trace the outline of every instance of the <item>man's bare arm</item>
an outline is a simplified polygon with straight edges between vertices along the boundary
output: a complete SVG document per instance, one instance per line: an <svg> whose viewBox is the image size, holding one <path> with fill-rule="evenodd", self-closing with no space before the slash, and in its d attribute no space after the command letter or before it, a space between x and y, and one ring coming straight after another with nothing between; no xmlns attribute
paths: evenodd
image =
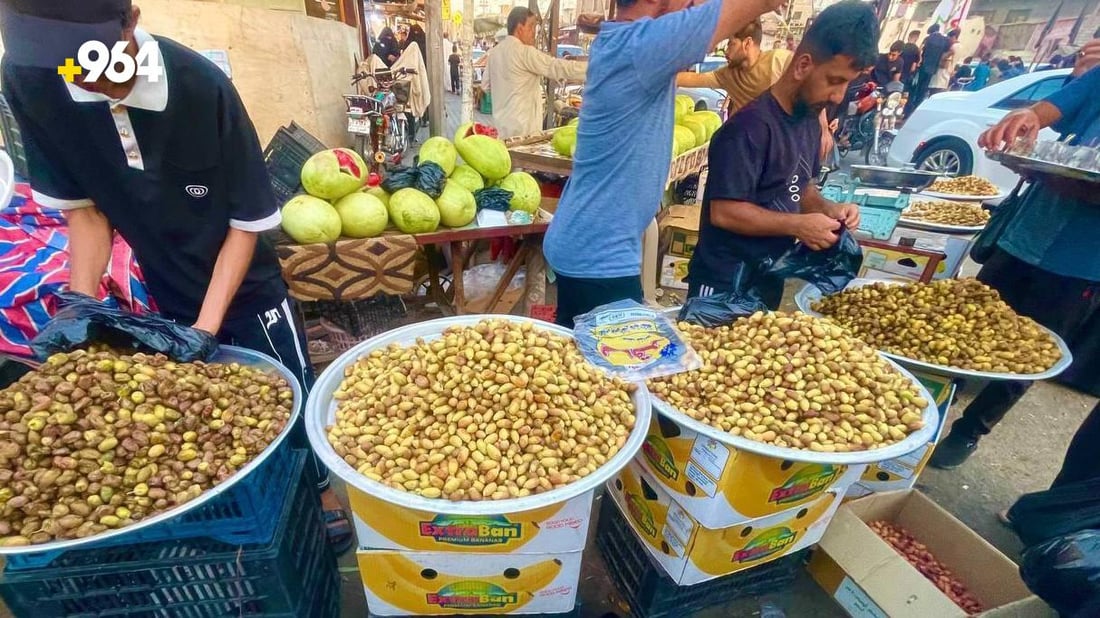
<svg viewBox="0 0 1100 618"><path fill-rule="evenodd" d="M795 237L814 250L821 250L831 246L837 241L840 224L837 220L820 213L803 214L775 212L748 202L727 200L713 200L710 205L710 221L712 225L733 232L749 236L772 237Z"/></svg>
<svg viewBox="0 0 1100 618"><path fill-rule="evenodd" d="M786 6L788 0L708 0L723 2L717 25L710 44L710 48L714 49L722 42L728 39L748 24L765 13L775 11Z"/></svg>
<svg viewBox="0 0 1100 618"><path fill-rule="evenodd" d="M719 88L719 83L717 77L719 69L714 71L699 73L701 72L682 72L677 74L676 83L677 87L686 88Z"/></svg>
<svg viewBox="0 0 1100 618"><path fill-rule="evenodd" d="M70 261L70 290L98 298L100 285L111 256L113 239L113 230L106 217L94 205L65 211L65 216L69 231Z"/></svg>
<svg viewBox="0 0 1100 618"><path fill-rule="evenodd" d="M251 263L257 240L257 233L230 228L217 257L212 275L194 328L216 335L221 328L224 317L244 278Z"/></svg>

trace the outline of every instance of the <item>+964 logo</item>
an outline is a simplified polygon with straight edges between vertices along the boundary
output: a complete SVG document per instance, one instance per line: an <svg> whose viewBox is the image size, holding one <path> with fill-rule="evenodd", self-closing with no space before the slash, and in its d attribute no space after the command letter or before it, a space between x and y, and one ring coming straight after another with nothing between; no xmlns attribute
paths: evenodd
<svg viewBox="0 0 1100 618"><path fill-rule="evenodd" d="M126 83L135 76L145 76L152 82L158 81L163 74L164 70L156 51L156 43L151 41L139 45L136 56L131 56L127 51L128 41L118 41L109 48L104 42L94 40L83 43L78 51L76 59L68 58L56 71L68 82L74 82L78 75L84 77L82 81L93 82L103 77L114 83Z"/></svg>

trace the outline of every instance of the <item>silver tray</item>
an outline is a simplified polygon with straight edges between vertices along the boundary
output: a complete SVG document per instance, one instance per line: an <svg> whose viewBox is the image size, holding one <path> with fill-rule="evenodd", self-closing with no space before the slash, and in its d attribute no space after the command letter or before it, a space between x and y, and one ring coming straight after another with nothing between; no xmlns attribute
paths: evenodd
<svg viewBox="0 0 1100 618"><path fill-rule="evenodd" d="M851 165L850 170L850 175L859 180L864 186L891 189L908 189L912 191L919 191L929 186L939 177L938 173L911 169L903 169L866 165Z"/></svg>
<svg viewBox="0 0 1100 618"><path fill-rule="evenodd" d="M84 538L62 540L46 543L13 547L0 547L0 555L33 554L45 552L74 549L85 544L92 544L120 536L173 519L203 505L223 493L261 466L286 438L297 419L303 400L302 388L293 374L274 359L262 353L234 346L221 346L210 362L227 364L235 362L240 364L278 372L288 381L293 393L293 407L291 415L283 429L263 452L236 473L215 487L206 491L193 500L128 526Z"/></svg>
<svg viewBox="0 0 1100 618"><path fill-rule="evenodd" d="M1020 173L1028 172L1043 175L1048 175L1078 181L1092 183L1100 183L1100 173L1066 166L1048 161L1016 155L1005 152L987 151L987 157L1004 165L1015 172Z"/></svg>
<svg viewBox="0 0 1100 618"><path fill-rule="evenodd" d="M914 202L950 202L959 200L947 200L940 198L916 199L920 196L915 196L908 207L903 211L899 220L899 225L907 228L921 230L944 233L955 234L975 234L983 230L987 223L976 226L955 225L938 223L915 219L906 218L906 213Z"/></svg>
<svg viewBox="0 0 1100 618"><path fill-rule="evenodd" d="M1063 356L1053 367L1043 372L1032 374L1023 374L969 370L931 363L884 351L880 351L883 355L917 371L930 374L954 378L967 378L989 380L1008 380L1031 381L1045 380L1055 377L1067 369L1072 362L1072 355L1066 344L1057 334L1043 326L1039 325L1055 342ZM820 290L811 284L807 284L795 294L795 303L802 312L817 317L824 317L811 308L814 303L820 300L823 296ZM879 282L893 285L900 285L907 282L856 278L848 284L847 288L854 288Z"/></svg>
<svg viewBox="0 0 1100 618"><path fill-rule="evenodd" d="M741 450L779 459L813 463L847 465L874 463L906 455L932 440L939 425L940 413L930 392L907 370L885 354L880 352L885 359L916 386L920 395L929 402L922 415L923 427L907 436L904 440L883 448L843 453L828 453L809 450L780 447L730 434L720 429L693 419L658 397L653 395L653 407L660 414L680 424L720 442Z"/></svg>
<svg viewBox="0 0 1100 618"><path fill-rule="evenodd" d="M635 411L635 425L623 447L603 465L586 477L557 489L521 498L477 501L455 501L425 497L395 489L362 475L335 452L328 440L327 429L335 418L336 403L331 396L344 378L344 370L366 354L394 343L412 345L419 337L428 340L436 339L446 329L453 326L471 326L484 319L501 319L519 323L529 323L551 333L572 338L572 331L556 325L526 317L507 315L463 315L426 321L395 329L362 342L344 353L326 368L311 391L306 405L305 416L307 434L314 452L330 470L350 485L374 497L407 509L457 515L493 515L526 511L562 502L596 489L627 465L643 444L651 420L651 398L644 384L639 384L633 396Z"/></svg>

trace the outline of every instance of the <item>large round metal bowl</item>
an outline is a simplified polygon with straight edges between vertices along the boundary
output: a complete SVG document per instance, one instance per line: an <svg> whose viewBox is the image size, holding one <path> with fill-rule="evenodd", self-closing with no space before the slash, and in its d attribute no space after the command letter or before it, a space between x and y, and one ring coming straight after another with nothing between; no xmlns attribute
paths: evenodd
<svg viewBox="0 0 1100 618"><path fill-rule="evenodd" d="M1024 374L970 370L927 362L886 351L879 351L886 357L920 372L954 378L965 378L989 380L1008 380L1031 381L1045 380L1055 377L1067 369L1072 363L1072 354L1063 339L1046 327L1039 325L1055 342L1062 355L1061 359L1049 369L1041 373ZM814 311L811 306L823 298L822 292L814 285L808 283L795 294L795 303L802 312L817 317L824 317L821 313ZM851 281L846 288L855 288L878 283L893 285L900 285L907 282L856 278Z"/></svg>
<svg viewBox="0 0 1100 618"><path fill-rule="evenodd" d="M912 169L903 169L866 165L852 165L850 169L851 176L859 180L865 186L889 189L907 189L915 192L927 188L939 177L938 173Z"/></svg>
<svg viewBox="0 0 1100 618"><path fill-rule="evenodd" d="M904 440L883 448L843 453L831 453L781 447L737 436L694 419L657 397L653 396L653 406L658 413L690 429L737 449L783 460L828 464L848 465L872 463L895 458L908 454L930 441L933 437L940 422L940 413L929 391L908 371L892 360L883 355L884 359L911 381L928 403L922 414L923 427L907 436Z"/></svg>
<svg viewBox="0 0 1100 618"><path fill-rule="evenodd" d="M531 323L548 332L571 338L573 332L559 326L530 318L507 315L470 315L443 318L410 325L387 332L356 345L338 358L323 372L311 392L306 405L305 416L307 433L314 452L330 470L350 485L372 496L408 509L456 515L492 515L525 511L563 502L597 488L625 466L641 447L650 423L651 411L650 394L640 383L634 394L635 425L623 447L603 465L586 477L554 490L521 498L477 501L454 501L425 497L392 488L363 476L337 454L328 440L327 429L335 420L336 403L332 395L344 379L344 370L366 354L394 343L408 345L420 338L429 341L438 338L445 329L455 326L472 326L485 319L500 319L520 323Z"/></svg>
<svg viewBox="0 0 1100 618"><path fill-rule="evenodd" d="M303 404L303 391L296 377L285 367L269 356L258 352L234 346L221 346L210 362L227 364L236 363L278 373L286 379L293 392L293 407L291 416L282 430L263 452L236 473L215 487L208 490L189 502L122 528L79 539L60 540L47 543L13 547L0 547L0 555L33 554L45 552L74 549L83 545L92 544L138 531L145 528L166 522L201 506L225 492L261 466L286 438L297 419Z"/></svg>

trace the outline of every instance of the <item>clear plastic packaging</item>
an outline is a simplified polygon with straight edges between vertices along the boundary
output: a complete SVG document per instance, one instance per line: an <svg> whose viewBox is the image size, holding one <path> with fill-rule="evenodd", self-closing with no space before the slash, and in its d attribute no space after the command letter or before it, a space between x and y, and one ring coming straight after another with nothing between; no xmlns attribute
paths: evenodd
<svg viewBox="0 0 1100 618"><path fill-rule="evenodd" d="M589 362L610 374L634 381L639 381L698 369L702 366L701 359L682 337L661 309L647 307L632 300L624 300L601 306L575 318L574 336L578 346Z"/></svg>

